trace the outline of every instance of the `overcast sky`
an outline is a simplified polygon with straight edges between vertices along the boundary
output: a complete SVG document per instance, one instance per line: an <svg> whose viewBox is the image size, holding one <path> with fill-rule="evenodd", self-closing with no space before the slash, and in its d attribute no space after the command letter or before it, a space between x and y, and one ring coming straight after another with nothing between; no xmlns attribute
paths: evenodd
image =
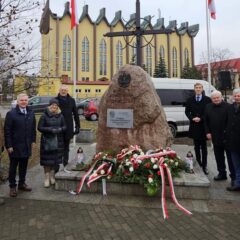
<svg viewBox="0 0 240 240"><path fill-rule="evenodd" d="M179 27L181 22L189 21L189 25L198 24L200 25L200 30L198 34L195 38L195 58L196 64L199 63L201 53L206 52L207 46L206 23L206 0L140 0L141 6L141 16L143 17L149 15L156 16L152 19L154 24L158 16L158 8L161 12L161 16L165 18L165 26L168 25L169 20L177 20L178 26ZM217 20L211 20L211 40L213 48L229 49L233 53L233 57L236 58L240 57L240 26L239 21L240 0L215 0ZM135 6L136 0L76 0L78 5L79 14L81 14L84 3L89 5L89 13L93 21L95 21L101 8L105 7L108 20L111 22L117 10L122 10L122 15L125 20L128 20L130 14L135 12ZM51 10L61 16L63 12L65 0L50 0L50 6Z"/></svg>

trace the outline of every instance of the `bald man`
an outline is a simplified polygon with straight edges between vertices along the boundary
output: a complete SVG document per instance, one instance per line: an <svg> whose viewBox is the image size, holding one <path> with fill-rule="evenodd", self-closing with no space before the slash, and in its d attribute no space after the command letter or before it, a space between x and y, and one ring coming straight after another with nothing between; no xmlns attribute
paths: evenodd
<svg viewBox="0 0 240 240"><path fill-rule="evenodd" d="M215 158L216 160L218 175L214 177L215 181L227 180L227 175L225 161L225 152L226 154L229 168L230 172L230 176L233 183L235 178L235 174L233 165L230 152L226 149L225 142L225 132L227 121L227 116L229 104L223 101L222 93L218 91L212 91L211 97L212 103L206 106L205 115L205 128L207 139L212 140Z"/></svg>
<svg viewBox="0 0 240 240"><path fill-rule="evenodd" d="M59 106L64 117L67 128L67 129L64 133L64 156L63 163L64 167L68 164L69 152L69 146L70 142L74 135L79 133L80 126L80 122L76 106L75 100L68 94L68 90L69 90L67 85L62 85L59 90L59 95L55 98L59 101ZM75 121L75 131L74 128L74 123ZM65 171L67 171L65 167ZM74 118L74 122L73 121Z"/></svg>

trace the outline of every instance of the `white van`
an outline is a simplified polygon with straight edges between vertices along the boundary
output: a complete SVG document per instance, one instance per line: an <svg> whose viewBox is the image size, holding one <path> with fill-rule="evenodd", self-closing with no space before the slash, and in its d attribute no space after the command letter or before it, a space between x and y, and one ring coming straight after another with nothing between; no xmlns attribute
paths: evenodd
<svg viewBox="0 0 240 240"><path fill-rule="evenodd" d="M189 127L189 121L185 114L185 106L186 100L190 97L194 95L194 83L201 83L204 89L205 95L210 96L211 92L216 89L206 81L202 80L188 79L166 78L152 78L153 83L158 94L161 100L162 105L164 108L166 115L167 121L174 137L176 136L177 132L184 132L188 131Z"/></svg>

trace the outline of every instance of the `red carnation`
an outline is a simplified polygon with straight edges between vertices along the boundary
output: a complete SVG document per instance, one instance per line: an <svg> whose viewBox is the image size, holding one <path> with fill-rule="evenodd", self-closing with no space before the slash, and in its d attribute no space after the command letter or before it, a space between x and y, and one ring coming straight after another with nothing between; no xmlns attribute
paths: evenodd
<svg viewBox="0 0 240 240"><path fill-rule="evenodd" d="M169 157L173 159L174 158L176 157L176 153L171 153L167 155L169 156Z"/></svg>
<svg viewBox="0 0 240 240"><path fill-rule="evenodd" d="M157 173L159 177L161 174L160 169Z"/></svg>
<svg viewBox="0 0 240 240"><path fill-rule="evenodd" d="M130 175L130 174L129 170L125 169L124 172L125 175Z"/></svg>
<svg viewBox="0 0 240 240"><path fill-rule="evenodd" d="M134 169L138 169L139 167L138 163L133 163L133 167Z"/></svg>
<svg viewBox="0 0 240 240"><path fill-rule="evenodd" d="M151 164L150 163L146 163L145 166L145 167L149 169L151 166Z"/></svg>

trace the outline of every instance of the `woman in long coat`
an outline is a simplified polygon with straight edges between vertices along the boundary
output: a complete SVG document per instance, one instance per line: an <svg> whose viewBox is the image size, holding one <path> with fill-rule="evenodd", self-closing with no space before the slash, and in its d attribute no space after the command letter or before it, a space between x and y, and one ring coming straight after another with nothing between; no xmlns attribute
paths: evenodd
<svg viewBox="0 0 240 240"><path fill-rule="evenodd" d="M55 184L55 169L57 165L63 163L64 147L63 133L66 131L66 126L63 115L62 115L60 110L58 101L55 99L51 99L49 105L41 117L38 124L38 130L42 133L41 137L40 152L40 165L44 167L45 176L44 183L44 187L48 187L52 184Z"/></svg>

